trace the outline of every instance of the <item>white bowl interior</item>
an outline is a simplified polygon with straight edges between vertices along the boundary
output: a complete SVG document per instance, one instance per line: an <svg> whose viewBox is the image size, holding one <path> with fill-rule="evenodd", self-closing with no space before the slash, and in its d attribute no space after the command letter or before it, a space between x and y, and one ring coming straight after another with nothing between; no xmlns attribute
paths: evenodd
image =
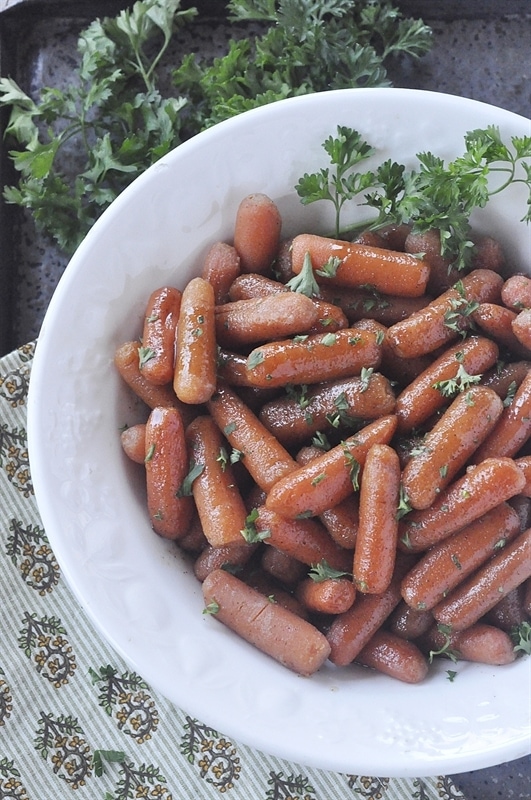
<svg viewBox="0 0 531 800"><path fill-rule="evenodd" d="M153 534L145 510L141 468L126 462L117 434L122 425L140 420L143 414L115 372L112 359L116 346L139 335L147 296L155 287L169 283L181 288L199 270L208 245L217 240L231 240L236 209L242 197L257 190L274 197L282 213L286 236L301 230L328 231L333 219L323 203L304 208L292 188L303 173L327 165L322 143L341 124L358 129L378 151L373 165L390 157L412 167L416 153L428 149L447 159L462 152L465 131L495 123L504 136L529 134L529 121L508 112L462 98L410 90L356 89L302 97L252 111L209 130L176 149L141 176L102 216L72 259L53 298L38 343L31 382L28 420L31 468L39 509L49 538L64 573L84 609L115 649L157 690L190 713L237 740L279 756L325 769L388 776L418 776L476 769L525 755L530 743L530 658L499 669L460 662L455 682L445 679L450 662L437 665L423 685L407 686L354 667L336 669L330 664L309 680L295 676L246 644L218 623L202 614L201 588L174 546ZM530 271L528 228L517 221L525 204L523 190L516 186L476 216L477 228L499 237L517 269Z"/></svg>

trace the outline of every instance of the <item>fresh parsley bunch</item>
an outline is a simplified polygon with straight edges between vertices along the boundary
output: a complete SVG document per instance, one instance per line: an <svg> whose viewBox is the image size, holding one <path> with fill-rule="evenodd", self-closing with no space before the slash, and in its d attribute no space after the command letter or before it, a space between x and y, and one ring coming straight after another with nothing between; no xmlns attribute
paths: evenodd
<svg viewBox="0 0 531 800"><path fill-rule="evenodd" d="M224 5L228 20L249 31L251 24L262 32L229 41L226 54L210 61L191 53L175 56L176 33L200 18L195 8L181 9L181 0L140 0L116 16L95 21L80 34L78 45L80 62L67 89L45 87L34 100L9 77L0 78L0 105L11 109L5 134L11 148L10 157L20 176L17 185L5 188L4 200L30 210L38 227L53 237L66 253L72 253L101 212L137 175L186 138L219 121L247 109L289 96L336 88L389 85L385 64L392 54L419 56L430 48L431 30L419 20L405 18L391 3L368 0L234 0Z"/></svg>

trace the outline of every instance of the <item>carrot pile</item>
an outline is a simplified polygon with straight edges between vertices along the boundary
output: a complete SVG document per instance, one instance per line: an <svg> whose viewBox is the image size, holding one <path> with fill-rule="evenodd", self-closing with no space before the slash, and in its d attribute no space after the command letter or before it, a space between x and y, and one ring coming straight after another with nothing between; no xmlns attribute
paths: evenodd
<svg viewBox="0 0 531 800"><path fill-rule="evenodd" d="M195 575L202 583L206 611L297 674L311 675L328 660L339 666L357 662L411 684L425 678L434 653L501 666L516 659L511 631L531 619L531 277L508 274L499 245L487 236L477 241L475 261L467 275L455 275L441 257L438 236L434 230L420 236L405 226L392 226L345 243L308 233L283 241L279 211L271 199L259 193L243 199L235 220L233 243L217 242L211 247L197 276L182 291L170 286L158 287L147 300L141 340L120 345L114 360L121 377L147 405L146 422L126 428L120 436L125 453L145 468L148 513L155 533L174 541L193 559Z"/></svg>

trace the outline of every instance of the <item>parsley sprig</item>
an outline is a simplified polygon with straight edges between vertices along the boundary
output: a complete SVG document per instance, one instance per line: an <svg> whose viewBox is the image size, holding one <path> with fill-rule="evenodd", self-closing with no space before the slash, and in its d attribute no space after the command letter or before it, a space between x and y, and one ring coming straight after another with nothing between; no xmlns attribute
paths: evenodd
<svg viewBox="0 0 531 800"><path fill-rule="evenodd" d="M224 54L215 58L183 52L179 37L183 29L203 21L195 7L181 8L181 0L140 0L116 16L97 19L81 32L78 41L78 64L67 87L47 86L34 98L7 76L0 78L0 106L10 110L6 131L11 160L19 174L18 183L5 189L4 200L29 210L37 226L55 239L65 253L72 253L100 213L134 178L171 149L210 125L254 107L291 96L337 88L389 85L386 68L389 57L400 53L417 59L431 46L431 30L419 20L406 17L389 2L346 0L281 0L235 0L220 5L220 12L231 24L231 39Z"/></svg>
<svg viewBox="0 0 531 800"><path fill-rule="evenodd" d="M358 196L358 203L373 209L376 216L350 227L350 231L365 227L374 230L390 223L409 224L418 232L435 229L440 233L442 255L449 258L458 269L465 269L470 265L474 246L471 236L469 220L472 211L485 207L490 197L501 192L511 184L520 183L526 186L529 192L526 209L520 221L531 222L531 162L524 160L531 158L531 137L512 136L509 143L503 141L498 127L492 126L467 132L464 138L464 153L448 163L431 152L417 153L418 169L406 170L404 166L388 160L373 170L358 173L357 166L374 154L373 148L355 131L344 126L337 126L337 136L328 138L323 144L332 166L302 177L296 187L302 203L307 204L322 200L332 201L335 211L335 236L344 237L349 228L342 228L340 213L347 202Z"/></svg>

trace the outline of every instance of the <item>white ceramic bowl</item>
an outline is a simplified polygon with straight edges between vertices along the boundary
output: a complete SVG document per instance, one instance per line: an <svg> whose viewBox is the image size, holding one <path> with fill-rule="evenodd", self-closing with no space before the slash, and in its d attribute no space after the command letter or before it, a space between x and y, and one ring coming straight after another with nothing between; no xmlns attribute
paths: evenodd
<svg viewBox="0 0 531 800"><path fill-rule="evenodd" d="M373 166L390 157L413 167L415 153L428 149L447 159L461 153L465 131L495 123L504 136L529 134L529 121L506 111L454 96L399 89L355 89L301 97L260 108L218 125L177 148L142 175L106 211L74 255L51 302L38 343L29 397L29 442L32 474L42 520L62 570L85 610L107 640L150 685L191 714L240 742L297 762L332 770L390 776L419 776L478 769L524 755L530 746L530 658L499 669L460 662L455 682L446 679L447 661L436 666L423 684L411 687L355 667L336 669L329 665L310 679L299 678L243 642L216 621L202 614L201 588L173 546L152 533L145 510L143 488L122 453L117 430L125 423L137 422L139 413L113 367L113 354L119 343L139 335L146 300L151 290L168 282L180 287L199 270L203 254L214 240L230 239L238 203L248 192L264 192L277 201L285 222L284 233L331 228L322 203L303 208L293 188L301 174L327 164L322 142L341 124L358 129L378 151ZM518 220L525 202L524 190L516 187L493 201L476 219L478 228L500 237L514 266L529 271L529 230Z"/></svg>

